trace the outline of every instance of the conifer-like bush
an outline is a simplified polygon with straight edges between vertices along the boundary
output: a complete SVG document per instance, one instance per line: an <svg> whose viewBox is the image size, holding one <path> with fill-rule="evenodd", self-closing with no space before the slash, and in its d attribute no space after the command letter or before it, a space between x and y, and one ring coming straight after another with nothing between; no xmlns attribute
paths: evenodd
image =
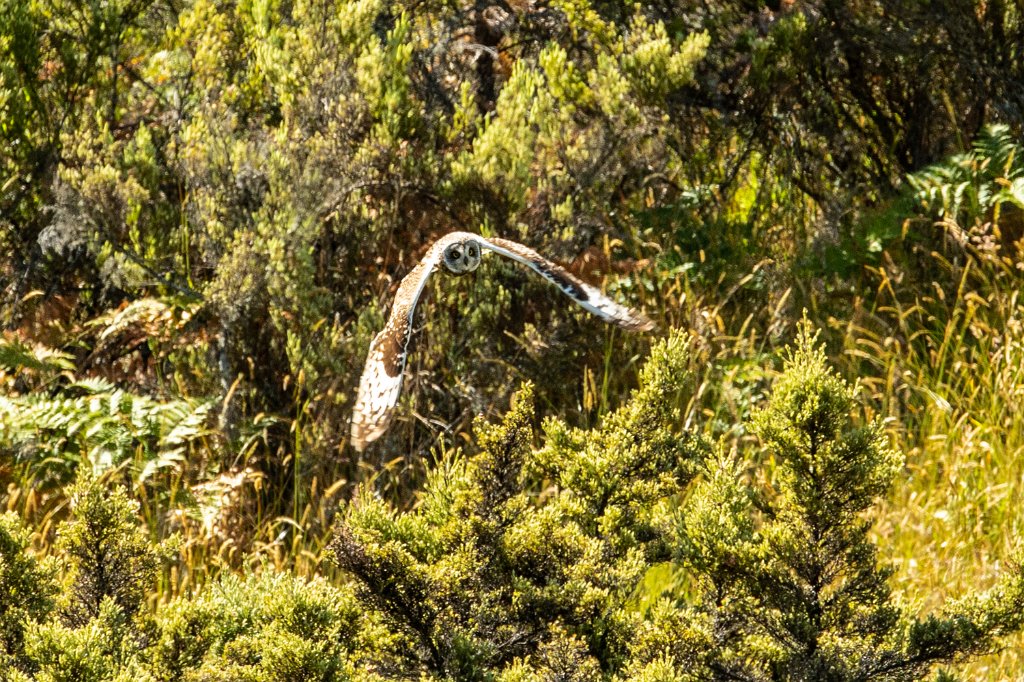
<svg viewBox="0 0 1024 682"><path fill-rule="evenodd" d="M698 598L687 608L708 624L712 654L705 663L716 679L769 680L910 680L923 678L936 663L991 649L999 635L1019 628L1024 618L1024 582L1016 570L992 591L945 607L940 614L920 620L892 595L886 581L892 571L877 559L877 548L869 539L871 505L891 486L903 464L902 456L888 447L880 423L854 426L849 416L854 404L853 389L832 371L806 320L795 347L790 353L767 407L758 413L751 426L763 442L769 485L753 489L742 474L742 463L728 456L715 461L681 512L676 558L692 575Z"/></svg>
<svg viewBox="0 0 1024 682"><path fill-rule="evenodd" d="M155 578L159 562L159 553L135 522L138 504L119 488L110 491L87 475L81 475L71 494L72 516L62 527L58 543L70 562L69 587L66 593L66 605L62 608L63 618L69 625L82 625L99 616L104 601L109 599L128 617L138 611Z"/></svg>
<svg viewBox="0 0 1024 682"><path fill-rule="evenodd" d="M55 578L55 567L52 561L41 562L26 552L31 540L31 533L12 512L0 515L0 670L25 662L23 649L25 630L34 619L44 619L54 609L54 598L58 590Z"/></svg>
<svg viewBox="0 0 1024 682"><path fill-rule="evenodd" d="M488 679L499 673L521 680L535 674L555 679L596 679L621 668L643 618L627 605L650 564L668 557L672 515L669 500L691 480L706 451L699 441L677 431L676 395L685 378L689 359L685 337L676 335L656 348L631 399L593 431L571 429L552 419L545 424L546 445L538 451L532 448L533 387L525 386L500 426L478 425L480 454L444 453L414 510L400 514L366 490L345 512L333 547L339 564L356 578L364 603L384 613L396 631L410 638L406 674L461 679Z"/></svg>
<svg viewBox="0 0 1024 682"><path fill-rule="evenodd" d="M655 346L631 397L593 428L574 428L552 418L544 422L539 444L534 431L534 386L525 384L500 424L477 421L474 445L441 452L419 497L409 509L398 509L367 486L339 511L332 550L340 570L334 584L270 569L239 575L227 572L198 589L161 603L146 602L165 549L137 526L134 503L124 490L83 475L72 492L70 516L58 527L56 547L67 569L60 585L50 565L28 554L29 535L13 517L0 517L1 682L164 680L274 682L389 679L531 681L819 681L918 680L934 674L936 667L995 649L1024 623L1024 578L1014 569L988 592L970 595L922 618L889 588L890 572L870 534L872 505L899 479L904 463L878 422L857 423L853 389L832 370L806 321L765 406L751 420L749 448L728 451L681 426L680 406L691 402L689 374L697 359L685 334L676 331Z"/></svg>
<svg viewBox="0 0 1024 682"><path fill-rule="evenodd" d="M157 615L152 626L152 645L139 654L146 662L146 669L158 680L252 680L286 682L352 679L362 673L365 677L389 658L395 638L382 628L376 614L363 612L350 590L333 586L322 579L307 580L268 570L258 575L225 575L195 595L174 600Z"/></svg>
<svg viewBox="0 0 1024 682"><path fill-rule="evenodd" d="M687 344L679 333L655 347L636 392L596 430L578 430L549 419L542 448L531 449L532 386L526 386L501 426L479 425L479 454L444 453L415 509L400 513L367 491L345 511L334 545L339 564L356 578L361 599L410 641L405 673L464 679L529 679L922 680L938 664L993 649L1000 636L1020 628L1024 614L1024 582L1016 570L990 591L946 606L939 614L920 619L889 591L890 573L869 537L871 508L902 471L903 457L889 446L880 423L853 424L854 390L831 370L806 321L769 401L750 424L763 447L750 453L713 456L699 437L679 431L675 399L687 376ZM649 569L670 559L684 587L641 609L635 597Z"/></svg>

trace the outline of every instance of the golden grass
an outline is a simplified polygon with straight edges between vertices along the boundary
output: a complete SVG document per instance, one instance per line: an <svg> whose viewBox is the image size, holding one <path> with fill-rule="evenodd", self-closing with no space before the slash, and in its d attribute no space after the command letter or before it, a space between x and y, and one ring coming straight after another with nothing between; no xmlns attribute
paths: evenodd
<svg viewBox="0 0 1024 682"><path fill-rule="evenodd" d="M884 268L878 270L880 304L873 312L856 311L864 325L847 323L844 339L850 372L860 376L865 410L887 420L893 445L906 454L906 472L879 507L873 535L882 557L897 569L891 581L895 592L922 615L939 610L944 603L987 589L1007 570L1024 531L1024 308L1019 301L1020 277L1003 262L976 253L959 268L933 252L936 269L954 274L955 288L932 283L934 295L905 297ZM1000 652L952 668L965 680L1016 680L1024 677L1024 634L1011 638ZM984 271L976 265L987 260Z"/></svg>

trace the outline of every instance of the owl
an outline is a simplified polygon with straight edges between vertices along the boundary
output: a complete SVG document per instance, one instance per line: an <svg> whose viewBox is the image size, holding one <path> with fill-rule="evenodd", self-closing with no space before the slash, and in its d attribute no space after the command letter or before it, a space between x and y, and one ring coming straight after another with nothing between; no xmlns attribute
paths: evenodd
<svg viewBox="0 0 1024 682"><path fill-rule="evenodd" d="M412 334L414 309L431 273L440 265L453 275L462 275L477 270L485 252L490 251L522 263L541 275L590 312L629 331L646 331L654 328L653 323L642 314L619 304L530 248L515 242L498 238L486 238L467 232L452 232L437 240L418 264L400 283L386 326L372 340L359 385L351 426L351 444L360 452L386 432L391 422L400 393L408 346Z"/></svg>

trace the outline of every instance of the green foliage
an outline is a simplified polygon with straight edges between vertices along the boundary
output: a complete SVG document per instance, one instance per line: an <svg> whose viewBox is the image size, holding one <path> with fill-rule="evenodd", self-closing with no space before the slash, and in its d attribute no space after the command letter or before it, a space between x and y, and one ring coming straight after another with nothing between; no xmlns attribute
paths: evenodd
<svg viewBox="0 0 1024 682"><path fill-rule="evenodd" d="M96 475L126 464L130 465L134 479L141 484L162 469L180 465L190 445L206 436L210 405L207 401L184 400L157 400L125 391L101 378L89 378L62 384L49 394L36 391L22 395L10 383L0 395L0 442L30 468L66 467L69 471L82 462ZM0 362L18 371L46 378L61 370L73 378L74 365L68 354L39 345L31 347L15 338L0 343ZM133 311L129 308L103 328L100 339L117 335L128 325Z"/></svg>
<svg viewBox="0 0 1024 682"><path fill-rule="evenodd" d="M103 381L86 381L70 385L70 391L84 393L78 397L40 399L34 396L27 399L3 399L0 404L6 422L5 434L10 445L24 450L26 457L41 459L52 456L58 460L85 461L97 475L123 463L133 455L137 478L142 482L158 469L174 465L183 458L187 444L204 436L209 404L186 401L161 402L127 393Z"/></svg>
<svg viewBox="0 0 1024 682"><path fill-rule="evenodd" d="M566 260L595 241L633 229L602 217L610 202L642 203L648 173L675 174L684 158L669 146L648 142L670 114L670 100L691 83L709 39L698 31L689 37L640 7L621 17L603 16L601 5L574 1L537 14L528 7L504 9L479 21L472 6L409 7L371 2L288 3L264 2L216 3L197 0L170 11L146 3L120 2L85 9L54 2L26 8L26 37L44 17L67 46L37 45L57 73L32 83L45 96L40 107L56 107L57 81L74 80L68 113L46 144L46 164L32 188L49 212L36 211L11 227L24 249L39 249L44 265L25 264L25 280L42 288L48 271L88 290L73 306L86 320L129 301L176 296L198 303L200 334L176 333L160 366L177 391L228 398L221 423L230 441L241 438L252 418L266 412L296 422L297 437L263 434L275 460L304 447L321 456L331 451L347 428L351 393L366 350L362 314L387 298L390 286L420 256L422 243L449 229L479 229L522 237ZM567 327L565 306L539 306L524 317L513 300L554 300L558 293L507 268L480 294L490 305L458 332L457 346L485 341L479 352L487 362L466 364L467 395L455 400L410 383L409 392L440 419L454 419L477 392L508 395L508 383L492 369L497 359L523 352L517 341L526 323ZM574 367L595 345L522 370L535 380L558 366ZM290 471L296 483L328 474L312 465ZM446 366L427 338L425 365ZM615 259L636 255L632 237L616 248ZM435 303L450 314L459 305L458 293ZM416 432L412 424L394 429L396 443ZM17 304L11 315L32 317L33 304ZM574 39L563 45L556 39L569 23ZM574 400L568 379L559 401ZM502 333L509 318L518 320L511 336ZM14 69L24 81L39 68ZM434 434L416 436L427 447ZM405 247L386 249L392 237Z"/></svg>
<svg viewBox="0 0 1024 682"><path fill-rule="evenodd" d="M1020 629L1024 579L1016 570L985 595L946 605L942 613L920 620L892 595L887 583L892 570L878 562L867 514L902 468L902 457L888 446L879 423L851 427L854 392L831 370L807 320L767 406L751 423L772 463L765 486L752 485L736 455L708 458L702 446L673 431L678 415L673 406L688 366L687 344L679 334L656 346L632 399L593 430L571 430L553 420L546 425L546 446L529 450L532 387L526 386L500 427L480 427L480 454L469 459L450 453L439 463L414 511L398 512L366 492L346 511L333 546L340 565L358 579L361 599L418 646L409 674L428 672L440 677L538 679L562 669L574 680L618 675L630 679L864 680L923 679L936 664L990 650L998 638ZM627 606L648 570L671 556L690 577L690 590L637 611ZM677 509L666 503L681 494L699 469L704 473Z"/></svg>
<svg viewBox="0 0 1024 682"><path fill-rule="evenodd" d="M1024 428L1014 409L1024 398L1021 129L1024 124L1024 20L1019 3L797 3L430 2L227 0L0 0L0 502L34 531L8 530L9 579L28 590L30 555L68 557L56 539L78 468L126 484L139 509L118 511L126 556L143 556L146 544L125 531L136 514L154 540L182 532L181 563L158 574L155 594L101 598L73 623L57 621L46 600L0 625L18 678L255 678L420 674L566 679L844 676L847 662L889 655L893 678L916 675L933 661L984 651L1014 625L1015 583L1000 570L1024 529L1019 470ZM346 448L352 398L369 339L381 328L395 287L437 236L455 228L521 239L667 327L693 330L684 362L675 336L635 383L650 341L603 327L522 268L493 260L472 277L432 279L419 311L401 407L391 431L360 458ZM327 645L273 615L235 623L235 635L209 634L169 673L151 650L164 600L212 589L217 574L244 566L340 577L323 562L339 500L352 546L367 551L365 591L394 573L428 596L404 610L409 595L369 599L373 636L339 615L345 643ZM769 390L767 365L808 307L841 375L861 382L852 398L813 353L796 356L768 411L748 420ZM548 418L538 450L523 399L503 427L472 426L475 417L496 418L522 383ZM1019 677L1019 638L998 658L955 670L966 679ZM801 611L815 567L834 572L818 620ZM234 590L292 600L284 587L247 577ZM843 549L828 567L806 539L817 534ZM447 437L466 451L425 456ZM956 598L974 584L993 589L974 601ZM80 600L69 586L56 602L68 609ZM699 435L722 440L712 458Z"/></svg>
<svg viewBox="0 0 1024 682"><path fill-rule="evenodd" d="M293 576L266 571L258 575L237 576L226 575L191 598L178 598L161 610L153 625L153 642L144 655L152 675L157 679L220 680L282 680L368 679L374 677L368 671L382 662L384 652L393 654L394 639L371 614L364 612L349 592L329 585L321 579L307 581Z"/></svg>
<svg viewBox="0 0 1024 682"><path fill-rule="evenodd" d="M0 366L18 371L34 372L44 376L52 374L61 370L74 370L74 365L69 354L38 344L31 345L18 338L5 338L0 343Z"/></svg>
<svg viewBox="0 0 1024 682"><path fill-rule="evenodd" d="M25 646L32 675L24 678L42 682L156 680L289 680L380 679L369 670L386 662L385 653L394 656L394 638L371 616L360 609L353 595L318 580L308 581L268 571L259 575L225 576L191 598L174 600L145 622L133 621L110 597L104 599L95 617L77 627L54 621L35 627Z"/></svg>
<svg viewBox="0 0 1024 682"><path fill-rule="evenodd" d="M58 591L56 580L56 567L52 559L40 561L27 552L32 535L12 512L0 515L0 594L4 596L0 601L0 669L25 666L26 660L23 649L26 630L34 620L45 620L54 609L54 599Z"/></svg>
<svg viewBox="0 0 1024 682"><path fill-rule="evenodd" d="M129 620L122 609L111 598L104 598L95 617L77 627L58 622L52 622L39 626L28 639L26 649L34 668L38 669L29 679L38 682L124 682L140 678L134 663ZM144 676L140 679L151 679Z"/></svg>
<svg viewBox="0 0 1024 682"><path fill-rule="evenodd" d="M591 679L599 671L620 668L640 621L625 607L650 562L664 555L671 517L666 501L691 479L704 452L699 443L675 431L675 397L688 369L689 356L685 336L678 334L658 345L633 397L592 433L572 430L552 419L545 424L547 446L538 452L530 448L534 389L526 384L499 427L477 423L480 453L471 458L447 452L431 475L415 512L399 513L366 491L345 512L332 547L340 566L357 578L365 604L379 609L394 627L414 642L416 655L408 660L409 673L428 672L436 676L483 680L496 671L512 679L558 670L575 671L570 679Z"/></svg>
<svg viewBox="0 0 1024 682"><path fill-rule="evenodd" d="M661 502L675 494L680 486L695 475L696 465L703 456L703 445L690 434L676 432L675 427L680 421L678 398L684 392L690 370L689 339L675 330L668 339L654 346L640 376L640 385L625 405L605 417L599 430L568 429L562 421L550 420L545 423L546 447L536 454L536 474L568 492L566 513L575 514L575 521L608 544L605 552L631 553L643 549L646 561L657 560L665 550L657 541L664 531Z"/></svg>
<svg viewBox="0 0 1024 682"><path fill-rule="evenodd" d="M152 588L158 568L160 555L148 538L136 525L135 518L139 506L120 488L109 490L87 474L82 474L71 491L71 517L61 526L57 545L69 563L67 577L68 585L65 602L61 608L63 620L73 627L82 626L101 616L104 603L109 601L116 612L107 615L111 623L131 617L138 612L148 591Z"/></svg>
<svg viewBox="0 0 1024 682"><path fill-rule="evenodd" d="M146 613L144 598L152 586L162 556L169 556L175 545L153 545L135 521L136 504L120 489L109 491L96 480L81 480L72 493L72 516L60 526L57 547L68 568L59 600L52 561L41 565L25 553L29 535L12 516L0 517L0 585L13 601L3 600L4 674L10 666L15 680L30 679L38 682L183 679L194 680L306 680L374 678L368 669L383 664L394 652L398 641L375 616L362 609L350 592L329 585L322 579L306 580L268 570L242 578L229 573L190 597L174 599L155 614Z"/></svg>
<svg viewBox="0 0 1024 682"><path fill-rule="evenodd" d="M706 663L720 677L774 680L921 680L936 663L991 649L993 638L1021 627L1019 604L1024 597L1024 579L1017 570L1006 576L1000 585L983 595L945 606L943 614L919 620L891 595L887 582L893 570L878 563L866 513L891 484L904 460L889 447L878 423L855 427L848 423L854 392L831 370L807 319L766 408L755 417L753 425L773 463L769 485L763 490L747 487L738 462L728 456L717 463L681 511L679 559L696 573L698 622L710 622L715 650Z"/></svg>
<svg viewBox="0 0 1024 682"><path fill-rule="evenodd" d="M931 213L969 227L973 221L991 218L998 223L1000 206L1005 203L1024 210L1024 148L1007 125L992 125L983 129L969 152L953 156L942 163L931 166L908 176L907 180L924 209Z"/></svg>
<svg viewBox="0 0 1024 682"><path fill-rule="evenodd" d="M1008 570L994 588L950 602L921 618L890 590L891 573L870 536L872 510L903 468L903 457L890 447L879 423L852 424L856 393L831 368L806 319L765 408L754 414L750 427L762 445L712 455L703 438L680 427L695 368L692 336L675 330L655 346L629 399L588 430L545 419L542 446L534 446L534 386L525 383L501 423L476 422L475 455L443 450L413 508L401 511L366 487L340 512L331 549L342 572L340 585L263 568L241 576L228 572L192 593L146 607L146 595L171 547L155 545L136 523L137 506L124 491L83 476L71 492L71 516L58 528L56 549L68 568L60 595L51 569L26 556L29 534L10 516L0 525L0 586L28 597L3 622L11 680L317 680L421 677L425 679L581 680L917 680L930 675L934 667L991 651L1024 626L1024 576ZM646 596L650 577L667 568L684 578L674 589Z"/></svg>

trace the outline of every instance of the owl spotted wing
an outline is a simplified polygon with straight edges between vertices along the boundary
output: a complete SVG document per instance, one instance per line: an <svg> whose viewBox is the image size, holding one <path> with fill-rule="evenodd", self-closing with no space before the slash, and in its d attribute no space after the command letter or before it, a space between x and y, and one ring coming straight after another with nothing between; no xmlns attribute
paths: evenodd
<svg viewBox="0 0 1024 682"><path fill-rule="evenodd" d="M408 346L412 332L415 307L431 273L438 265L449 239L443 238L436 242L415 268L406 275L400 284L387 322L383 330L376 335L371 343L360 381L352 418L350 442L357 451L362 452L370 442L380 437L389 427L400 394Z"/></svg>
<svg viewBox="0 0 1024 682"><path fill-rule="evenodd" d="M526 265L538 273L591 313L630 331L648 331L654 329L654 323L643 314L622 305L609 298L596 288L584 282L553 262L548 260L532 249L516 242L498 238L479 238L482 247Z"/></svg>

